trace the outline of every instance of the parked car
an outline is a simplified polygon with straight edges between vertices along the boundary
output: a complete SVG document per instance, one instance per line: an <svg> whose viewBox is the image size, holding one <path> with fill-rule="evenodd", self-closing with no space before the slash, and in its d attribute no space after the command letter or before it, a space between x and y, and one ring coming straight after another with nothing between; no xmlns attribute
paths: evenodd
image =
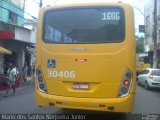
<svg viewBox="0 0 160 120"><path fill-rule="evenodd" d="M160 69L148 68L146 68L142 73L138 75L137 80L137 84L139 85L143 85L146 89L153 88L160 88Z"/></svg>

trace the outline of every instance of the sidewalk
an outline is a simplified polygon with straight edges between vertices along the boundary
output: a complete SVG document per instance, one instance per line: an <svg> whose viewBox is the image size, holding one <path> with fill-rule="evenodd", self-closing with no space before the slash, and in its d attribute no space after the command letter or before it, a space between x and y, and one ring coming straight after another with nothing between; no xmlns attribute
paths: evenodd
<svg viewBox="0 0 160 120"><path fill-rule="evenodd" d="M30 86L34 86L34 77L30 76L28 76L27 79L26 83L22 83L25 81L21 80L20 79L20 84L18 88L16 88L16 90L20 90ZM4 90L2 91L0 91L0 95L2 95L7 91Z"/></svg>
<svg viewBox="0 0 160 120"><path fill-rule="evenodd" d="M20 81L20 86L18 87L30 86L34 86L34 77L32 76L27 76L27 80L25 84L23 80Z"/></svg>

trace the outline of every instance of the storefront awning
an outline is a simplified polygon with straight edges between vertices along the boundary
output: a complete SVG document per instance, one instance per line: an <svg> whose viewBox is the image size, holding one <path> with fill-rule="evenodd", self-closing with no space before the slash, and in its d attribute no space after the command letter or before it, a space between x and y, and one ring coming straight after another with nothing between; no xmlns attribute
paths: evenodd
<svg viewBox="0 0 160 120"><path fill-rule="evenodd" d="M12 54L12 52L0 46L0 53L8 54Z"/></svg>

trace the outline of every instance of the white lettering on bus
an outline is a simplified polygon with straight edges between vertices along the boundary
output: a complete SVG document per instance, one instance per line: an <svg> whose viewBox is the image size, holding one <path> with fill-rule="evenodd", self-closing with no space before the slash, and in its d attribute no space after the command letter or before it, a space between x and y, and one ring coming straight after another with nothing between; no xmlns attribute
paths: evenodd
<svg viewBox="0 0 160 120"><path fill-rule="evenodd" d="M52 77L57 78L57 77L62 78L75 78L76 74L75 76L75 71L66 71L60 70L62 71L52 70L48 70L48 77Z"/></svg>
<svg viewBox="0 0 160 120"><path fill-rule="evenodd" d="M108 13L104 12L103 11L103 16L102 20L109 20L113 21L114 20L118 21L120 18L120 13L118 12L106 12Z"/></svg>

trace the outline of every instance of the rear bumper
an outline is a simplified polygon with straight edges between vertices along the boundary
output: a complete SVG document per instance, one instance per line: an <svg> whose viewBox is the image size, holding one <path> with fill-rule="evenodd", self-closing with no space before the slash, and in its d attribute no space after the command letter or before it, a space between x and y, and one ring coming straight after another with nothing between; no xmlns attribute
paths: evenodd
<svg viewBox="0 0 160 120"><path fill-rule="evenodd" d="M135 94L129 94L128 96L121 98L114 98L104 99L86 98L82 98L68 97L52 95L47 94L43 93L36 89L36 104L39 106L50 106L64 108L80 109L89 110L103 111L118 112L132 112L133 110L134 104L134 100ZM113 108L114 106L114 109L109 109L112 108Z"/></svg>

